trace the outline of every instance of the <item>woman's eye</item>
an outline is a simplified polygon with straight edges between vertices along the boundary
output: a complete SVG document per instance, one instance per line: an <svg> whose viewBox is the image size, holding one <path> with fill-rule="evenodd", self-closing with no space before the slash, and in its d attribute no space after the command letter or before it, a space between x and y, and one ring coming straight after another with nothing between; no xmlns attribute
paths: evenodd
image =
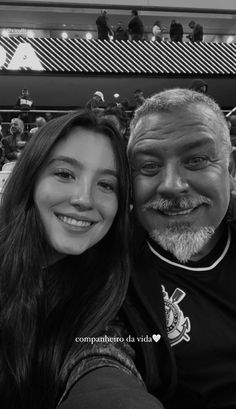
<svg viewBox="0 0 236 409"><path fill-rule="evenodd" d="M70 171L63 169L59 169L55 171L55 175L64 180L74 179L72 178L74 178L72 173Z"/></svg>
<svg viewBox="0 0 236 409"><path fill-rule="evenodd" d="M209 162L209 158L205 157L196 157L189 159L187 162L187 166L193 169L199 169L203 168L207 166Z"/></svg>
<svg viewBox="0 0 236 409"><path fill-rule="evenodd" d="M106 182L101 181L100 183L99 181L99 186L101 187L103 191L108 192L114 192L116 188L115 184L111 182Z"/></svg>

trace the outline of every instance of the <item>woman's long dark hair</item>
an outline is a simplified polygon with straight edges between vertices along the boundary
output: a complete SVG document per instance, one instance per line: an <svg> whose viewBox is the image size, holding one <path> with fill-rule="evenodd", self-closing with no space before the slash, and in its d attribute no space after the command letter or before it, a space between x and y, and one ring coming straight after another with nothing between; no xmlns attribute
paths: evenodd
<svg viewBox="0 0 236 409"><path fill-rule="evenodd" d="M125 148L118 132L109 121L85 110L66 115L55 119L46 124L28 143L14 168L3 194L0 212L0 407L23 409L33 408L48 409L55 408L63 392L70 372L83 345L73 342L76 336L84 337L94 336L112 319L122 304L127 288L129 272L128 249L129 176ZM56 143L66 137L71 128L79 126L107 136L110 140L114 151L119 177L118 199L119 203L117 215L107 235L98 243L80 256L68 256L55 266L44 268L50 248L33 199L34 189L39 175Z"/></svg>

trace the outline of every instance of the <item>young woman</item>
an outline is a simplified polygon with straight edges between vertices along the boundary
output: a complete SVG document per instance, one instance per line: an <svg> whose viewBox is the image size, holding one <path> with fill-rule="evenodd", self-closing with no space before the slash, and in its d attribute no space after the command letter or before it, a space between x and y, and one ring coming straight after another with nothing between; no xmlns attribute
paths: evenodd
<svg viewBox="0 0 236 409"><path fill-rule="evenodd" d="M124 299L128 280L128 261L127 240L129 195L128 172L125 151L122 140L114 127L105 119L88 112L76 112L50 121L30 140L14 168L3 194L0 215L0 388L0 407L23 409L54 409L64 393L70 374L86 344L74 342L76 338L95 337L116 314Z"/></svg>

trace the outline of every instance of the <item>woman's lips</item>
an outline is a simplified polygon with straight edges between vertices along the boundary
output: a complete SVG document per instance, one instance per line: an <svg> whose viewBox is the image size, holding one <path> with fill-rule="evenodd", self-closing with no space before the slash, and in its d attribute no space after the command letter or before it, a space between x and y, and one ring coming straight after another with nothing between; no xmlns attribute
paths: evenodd
<svg viewBox="0 0 236 409"><path fill-rule="evenodd" d="M68 225L77 227L86 228L90 227L97 222L90 220L82 218L62 215L60 214L56 214L56 216L59 220Z"/></svg>

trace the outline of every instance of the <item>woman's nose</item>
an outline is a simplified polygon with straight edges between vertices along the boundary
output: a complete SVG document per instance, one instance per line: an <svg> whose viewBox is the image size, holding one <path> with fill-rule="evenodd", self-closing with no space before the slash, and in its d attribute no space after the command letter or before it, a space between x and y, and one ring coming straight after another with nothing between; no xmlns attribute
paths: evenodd
<svg viewBox="0 0 236 409"><path fill-rule="evenodd" d="M73 191L71 195L70 202L73 206L78 206L84 208L89 209L93 207L93 205L92 184L90 180L85 179L78 181L74 187L73 185Z"/></svg>

